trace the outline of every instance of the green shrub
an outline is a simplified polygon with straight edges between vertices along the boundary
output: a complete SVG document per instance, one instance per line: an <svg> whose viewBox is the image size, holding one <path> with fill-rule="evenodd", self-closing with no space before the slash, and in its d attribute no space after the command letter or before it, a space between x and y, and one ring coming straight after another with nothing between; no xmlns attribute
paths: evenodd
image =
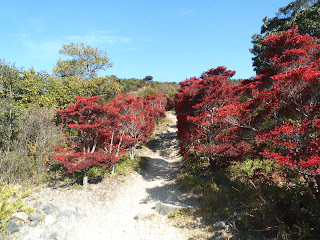
<svg viewBox="0 0 320 240"><path fill-rule="evenodd" d="M9 183L22 182L26 181L31 182L38 181L38 176L48 171L48 169L53 162L54 161L50 159L53 152L51 146L57 143L60 139L60 132L53 122L54 116L54 111L46 108L34 107L28 110L21 116L19 125L21 127L15 140L12 144L11 151L4 149L0 152L0 181Z"/></svg>
<svg viewBox="0 0 320 240"><path fill-rule="evenodd" d="M7 185L2 183L1 185L0 183L0 221L1 219L0 226L0 234L4 232L5 232L6 228L5 229L6 224L12 217L13 213L22 211L27 213L28 214L35 211L35 209L29 206L23 202L23 199L31 194L31 189L29 188L23 188L22 186L16 185L10 185L12 184Z"/></svg>
<svg viewBox="0 0 320 240"><path fill-rule="evenodd" d="M253 159L255 160L249 159L246 160L242 162L237 162L233 163L230 167L230 172L233 177L238 178L238 177L244 179L261 179L266 180L270 178L272 174L272 173L279 172L283 171L285 169L279 164L277 164L273 161L269 160Z"/></svg>

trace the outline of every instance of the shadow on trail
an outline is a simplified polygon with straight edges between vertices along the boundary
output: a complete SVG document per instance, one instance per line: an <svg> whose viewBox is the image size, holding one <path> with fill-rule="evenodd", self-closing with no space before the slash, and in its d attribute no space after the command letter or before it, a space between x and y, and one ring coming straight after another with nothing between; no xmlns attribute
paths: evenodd
<svg viewBox="0 0 320 240"><path fill-rule="evenodd" d="M200 200L194 197L191 197L181 186L177 180L177 176L180 170L181 165L181 161L170 162L166 160L159 156L160 157L147 157L148 161L148 165L144 170L140 172L141 176L148 182L153 181L161 181L158 186L145 189L148 195L145 199L141 200L142 204L152 201L175 204L179 205L181 204L189 206L199 206Z"/></svg>
<svg viewBox="0 0 320 240"><path fill-rule="evenodd" d="M145 199L141 200L141 203L146 203L150 201L159 201L164 203L181 204L192 206L199 206L199 200L189 195L181 186L177 180L177 177L181 169L182 162L179 160L179 156L177 155L178 149L178 144L176 128L176 124L167 124L168 131L156 134L156 139L149 141L146 145L152 154L146 156L148 164L146 168L142 171L140 173L145 180L149 182L156 181L160 183L153 187L146 189L148 195Z"/></svg>
<svg viewBox="0 0 320 240"><path fill-rule="evenodd" d="M147 157L148 161L148 163L147 168L140 172L140 173L144 179L148 181L165 180L169 181L175 179L178 171L179 171L180 164L178 162L174 162L169 164L168 162L161 158L155 158Z"/></svg>
<svg viewBox="0 0 320 240"><path fill-rule="evenodd" d="M140 202L143 203L147 203L150 201L154 201L158 202L169 203L178 205L183 204L187 206L192 206L197 205L200 203L198 198L188 196L188 193L179 188L179 185L175 183L171 183L170 185L169 183L162 186L158 186L151 188L147 188L148 197L147 197Z"/></svg>
<svg viewBox="0 0 320 240"><path fill-rule="evenodd" d="M152 140L147 143L146 146L151 150L154 152L161 151L160 153L162 152L164 153L159 155L162 155L160 156L167 157L169 152L170 155L170 149L174 143L177 137L176 136L176 132L169 132L169 131L164 133L158 134L156 135L157 139Z"/></svg>

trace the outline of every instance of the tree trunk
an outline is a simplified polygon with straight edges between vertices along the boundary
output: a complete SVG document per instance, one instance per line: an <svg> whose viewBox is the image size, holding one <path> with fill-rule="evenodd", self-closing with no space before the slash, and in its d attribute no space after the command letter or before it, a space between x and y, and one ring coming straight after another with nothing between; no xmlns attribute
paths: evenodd
<svg viewBox="0 0 320 240"><path fill-rule="evenodd" d="M215 172L213 171L217 170L217 163L215 158L214 157L210 157L209 159L210 167L211 172Z"/></svg>
<svg viewBox="0 0 320 240"><path fill-rule="evenodd" d="M131 147L130 150L129 155L131 160L133 160L135 156L135 153L136 147Z"/></svg>
<svg viewBox="0 0 320 240"><path fill-rule="evenodd" d="M88 169L86 169L84 170L83 183L83 188L85 188L85 190L88 186Z"/></svg>

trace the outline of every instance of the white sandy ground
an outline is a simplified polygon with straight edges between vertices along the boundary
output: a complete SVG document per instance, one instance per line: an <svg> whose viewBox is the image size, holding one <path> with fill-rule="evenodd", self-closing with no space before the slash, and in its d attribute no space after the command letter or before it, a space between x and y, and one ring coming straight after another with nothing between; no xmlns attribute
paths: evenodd
<svg viewBox="0 0 320 240"><path fill-rule="evenodd" d="M157 138L149 143L149 148L143 148L139 150L138 155L148 157L148 167L140 173L133 173L121 179L107 178L96 184L90 184L88 189L44 188L35 193L31 198L34 204L41 203L52 203L60 212L66 209L80 214L80 220L70 218L68 222L57 222L50 225L41 224L33 228L25 227L19 232L13 235L13 239L33 240L42 239L92 240L104 240L108 239L123 240L158 240L209 239L209 233L205 233L199 229L181 228L175 227L167 217L156 213L154 208L157 202L181 203L195 207L199 204L196 200L188 198L188 194L182 190L176 182L176 175L179 170L181 160L177 153L176 125L175 127L176 118L172 113L168 113L168 118L172 120L172 124L166 132L158 134Z"/></svg>

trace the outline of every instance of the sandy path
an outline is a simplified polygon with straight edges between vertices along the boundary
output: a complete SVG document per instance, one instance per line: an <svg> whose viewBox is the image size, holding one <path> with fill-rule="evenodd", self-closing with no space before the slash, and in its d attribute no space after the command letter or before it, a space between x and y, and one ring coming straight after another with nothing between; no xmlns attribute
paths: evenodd
<svg viewBox="0 0 320 240"><path fill-rule="evenodd" d="M194 206L198 203L195 200L188 198L186 193L182 191L176 181L176 176L181 162L177 152L176 127L175 125L176 119L173 114L169 113L167 117L172 120L172 124L166 132L157 135L157 138L149 143L147 148L142 148L137 154L148 157L148 167L140 173L133 173L126 177L124 182L110 178L104 180L100 183L90 185L89 189L84 190L78 189L42 189L38 194L39 197L31 202L36 206L44 203L49 203L53 205L53 215L58 212L69 211L76 213L74 218L69 217L67 221L58 221L50 225L43 224L33 228L26 228L16 235L14 239L65 239L69 240L96 239L132 239L136 240L149 239L164 239L168 240L173 239L177 240L182 239L200 239L198 238L193 238L194 233L191 229L185 228L177 228L170 224L166 216L159 215L154 209L157 202L162 202L180 204L185 204Z"/></svg>

